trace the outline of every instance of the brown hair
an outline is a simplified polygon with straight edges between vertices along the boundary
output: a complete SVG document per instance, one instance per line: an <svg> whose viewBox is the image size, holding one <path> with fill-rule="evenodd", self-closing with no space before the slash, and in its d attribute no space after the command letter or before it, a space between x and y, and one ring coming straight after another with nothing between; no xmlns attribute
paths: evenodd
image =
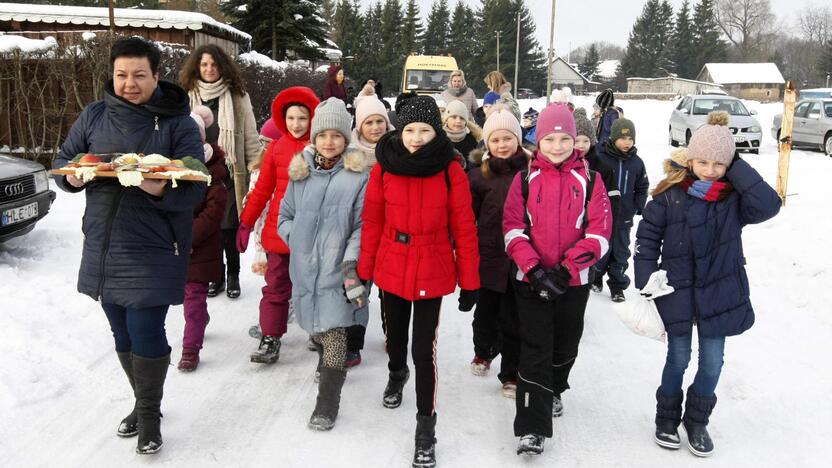
<svg viewBox="0 0 832 468"><path fill-rule="evenodd" d="M241 96L245 94L242 78L239 70L235 62L220 48L216 45L212 44L207 44L199 47L189 56L180 73L180 83L185 89L189 91L196 88L196 84L200 77L200 65L201 59L204 54L210 55L215 62L219 70L221 78L229 85L229 88L232 92Z"/></svg>
<svg viewBox="0 0 832 468"><path fill-rule="evenodd" d="M484 79L484 82L490 90L499 93L502 86L507 83L507 82L504 76L501 72L495 70L488 73Z"/></svg>
<svg viewBox="0 0 832 468"><path fill-rule="evenodd" d="M674 186L682 182L689 174L689 165L687 148L683 148L672 153L670 158L664 160L663 165L663 169L666 176L653 190L650 194L654 197L668 190Z"/></svg>

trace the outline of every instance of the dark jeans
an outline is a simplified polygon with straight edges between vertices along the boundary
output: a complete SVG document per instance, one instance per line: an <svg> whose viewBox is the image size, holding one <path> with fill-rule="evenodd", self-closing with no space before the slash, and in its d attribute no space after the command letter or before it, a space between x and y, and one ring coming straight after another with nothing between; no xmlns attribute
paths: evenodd
<svg viewBox="0 0 832 468"><path fill-rule="evenodd" d="M705 337L698 335L699 345L698 368L692 386L697 395L704 397L713 397L720 376L723 363L725 337ZM680 336L668 335L668 351L662 375L661 392L669 396L681 394L684 374L690 361L693 334Z"/></svg>
<svg viewBox="0 0 832 468"><path fill-rule="evenodd" d="M559 395L568 388L568 377L577 356L579 343L582 335L585 310L589 294L589 286L569 287L566 292L551 302L545 302L525 283L514 281L520 328L521 348L519 366L514 429L515 435L537 434L552 437L552 405L553 395Z"/></svg>
<svg viewBox="0 0 832 468"><path fill-rule="evenodd" d="M609 252L597 263L592 268L592 275L590 279L594 281L595 278L602 277L606 273L609 277L607 283L610 289L617 289L624 290L630 285L630 279L626 274L629 259L631 254L629 246L630 244L630 235L633 221L631 220L623 220L620 224L616 223L615 227L611 235Z"/></svg>
<svg viewBox="0 0 832 468"><path fill-rule="evenodd" d="M166 336L165 325L166 315L169 305L137 309L123 307L118 305L104 303L102 307L108 319L115 341L116 352L131 352L139 356L147 358L158 358L170 354L170 349Z"/></svg>
<svg viewBox="0 0 832 468"><path fill-rule="evenodd" d="M240 255L236 247L236 229L222 229L222 248L224 252L225 262L227 274L233 276L239 276L240 270Z"/></svg>
<svg viewBox="0 0 832 468"><path fill-rule="evenodd" d="M498 377L501 382L517 379L517 365L519 360L520 348L519 327L513 286L509 284L507 291L502 293L485 288L479 289L479 299L475 310L472 324L475 355L479 357L490 361L498 355L502 355L500 372Z"/></svg>
<svg viewBox="0 0 832 468"><path fill-rule="evenodd" d="M442 297L410 302L389 292L383 292L383 307L386 318L387 329L386 340L389 360L388 367L389 371L401 371L406 365L411 313L413 309L413 328L412 358L415 370L415 383L418 415L430 416L434 414L437 382L436 355L436 332L438 327Z"/></svg>

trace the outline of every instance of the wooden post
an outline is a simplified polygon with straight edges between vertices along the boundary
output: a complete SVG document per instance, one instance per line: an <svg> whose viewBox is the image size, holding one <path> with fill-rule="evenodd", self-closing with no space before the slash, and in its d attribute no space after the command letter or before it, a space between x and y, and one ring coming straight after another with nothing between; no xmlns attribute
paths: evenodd
<svg viewBox="0 0 832 468"><path fill-rule="evenodd" d="M110 33L113 33L114 31L115 26L114 21L114 0L109 0L108 4L109 22L109 27Z"/></svg>
<svg viewBox="0 0 832 468"><path fill-rule="evenodd" d="M784 94L784 109L780 132L778 174L777 179L777 191L781 199L782 206L786 205L786 198L789 168L790 156L792 145L792 137L796 96L794 83L791 79L786 86Z"/></svg>

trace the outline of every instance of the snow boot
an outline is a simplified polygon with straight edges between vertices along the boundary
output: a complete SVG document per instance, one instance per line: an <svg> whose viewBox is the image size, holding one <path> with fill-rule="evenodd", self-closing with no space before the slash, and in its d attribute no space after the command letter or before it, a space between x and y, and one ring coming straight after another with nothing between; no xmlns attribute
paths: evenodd
<svg viewBox="0 0 832 468"><path fill-rule="evenodd" d="M208 288L207 297L215 297L219 295L219 293L225 290L225 280L224 278L219 282L208 282Z"/></svg>
<svg viewBox="0 0 832 468"><path fill-rule="evenodd" d="M320 379L316 406L309 421L308 425L310 429L321 431L327 431L333 428L338 415L341 393L342 388L347 374L346 370L324 367L320 369Z"/></svg>
<svg viewBox="0 0 832 468"><path fill-rule="evenodd" d="M138 418L138 442L136 452L140 454L150 454L158 452L162 447L163 442L160 430L160 407L163 395L164 384L170 361L170 353L160 358L146 358L133 354L132 360L135 383L136 407Z"/></svg>
<svg viewBox="0 0 832 468"><path fill-rule="evenodd" d="M591 291L598 293L602 292L603 290L603 275L597 273L591 284Z"/></svg>
<svg viewBox="0 0 832 468"><path fill-rule="evenodd" d="M516 451L517 455L529 455L529 456L542 454L544 450L545 436L534 434L527 434L520 437L519 443Z"/></svg>
<svg viewBox="0 0 832 468"><path fill-rule="evenodd" d="M564 409L562 399L560 394L554 394L553 396L552 413L552 417L555 418L559 417L563 415Z"/></svg>
<svg viewBox="0 0 832 468"><path fill-rule="evenodd" d="M122 420L117 429L117 436L126 438L138 435L138 418L136 413L135 398L134 396L134 408L130 414ZM116 352L123 370L126 375L135 396L135 383L133 375L132 360L132 353L128 352Z"/></svg>
<svg viewBox="0 0 832 468"><path fill-rule="evenodd" d="M229 274L227 279L226 294L228 298L235 299L240 297L241 291L239 279L239 275L235 274L236 275Z"/></svg>
<svg viewBox="0 0 832 468"><path fill-rule="evenodd" d="M435 447L436 442L435 433L435 428L437 417L436 412L431 416L421 415L417 414L417 423L415 435L415 448L412 466L415 468L430 468L436 466Z"/></svg>
<svg viewBox="0 0 832 468"><path fill-rule="evenodd" d="M360 351L347 351L345 357L344 367L348 369L354 367L362 363L362 359Z"/></svg>
<svg viewBox="0 0 832 468"><path fill-rule="evenodd" d="M278 361L281 346L281 342L280 338L273 336L262 336L258 350L254 352L250 355L250 361L257 363L270 364Z"/></svg>
<svg viewBox="0 0 832 468"><path fill-rule="evenodd" d="M383 400L383 405L387 408L397 408L401 405L403 396L403 389L410 376L409 369L406 365L402 370L389 372L389 377L387 385L384 391Z"/></svg>
<svg viewBox="0 0 832 468"><path fill-rule="evenodd" d="M713 442L707 430L707 425L711 414L717 402L716 394L709 397L703 397L697 394L692 387L688 387L687 396L685 403L685 410L683 418L684 427L687 433L689 450L695 455L699 457L707 457L713 454L714 448Z"/></svg>
<svg viewBox="0 0 832 468"><path fill-rule="evenodd" d="M184 372L191 372L197 369L200 360L199 355L199 348L184 347L182 353L181 357L177 366L178 370Z"/></svg>
<svg viewBox="0 0 832 468"><path fill-rule="evenodd" d="M480 357L476 355L472 360L470 365L472 374L476 376L487 376L489 372L490 368L491 361Z"/></svg>
<svg viewBox="0 0 832 468"><path fill-rule="evenodd" d="M660 387L656 392L656 398L657 402L655 422L656 426L655 437L655 441L659 446L670 449L678 449L681 445L678 427L681 422L682 414L682 405L683 395L680 391L677 396L668 396L662 393Z"/></svg>
<svg viewBox="0 0 832 468"><path fill-rule="evenodd" d="M610 291L612 303L613 302L618 303L623 303L626 299L624 293L622 289L615 288L611 288L611 293Z"/></svg>

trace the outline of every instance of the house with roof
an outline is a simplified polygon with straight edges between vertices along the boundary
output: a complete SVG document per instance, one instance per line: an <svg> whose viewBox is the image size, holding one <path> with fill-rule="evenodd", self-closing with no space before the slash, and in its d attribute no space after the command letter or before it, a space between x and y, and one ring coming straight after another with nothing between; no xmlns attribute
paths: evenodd
<svg viewBox="0 0 832 468"><path fill-rule="evenodd" d="M216 20L205 14L185 11L114 8L115 33L126 35L138 35L154 41L183 45L193 49L206 44L215 44L235 58L241 50L246 51L250 49L251 35ZM44 39L50 36L62 44L77 42L84 32L101 33L109 30L109 9L99 7L58 6L34 4L0 3L0 33L18 35L32 39Z"/></svg>
<svg viewBox="0 0 832 468"><path fill-rule="evenodd" d="M695 80L713 83L721 85L723 90L733 96L744 99L755 100L763 102L778 101L782 98L785 81L776 64L772 63L706 63Z"/></svg>
<svg viewBox="0 0 832 468"><path fill-rule="evenodd" d="M592 81L587 78L583 75L572 65L562 58L558 56L551 62L552 80L552 87L559 89L566 86L571 88L575 94L579 94L596 91L600 83Z"/></svg>
<svg viewBox="0 0 832 468"><path fill-rule="evenodd" d="M681 78L675 75L670 75L666 77L648 78L643 78L637 77L627 78L627 94L665 94L674 96L681 96L691 94L701 94L718 93L725 94L722 85L714 83Z"/></svg>

